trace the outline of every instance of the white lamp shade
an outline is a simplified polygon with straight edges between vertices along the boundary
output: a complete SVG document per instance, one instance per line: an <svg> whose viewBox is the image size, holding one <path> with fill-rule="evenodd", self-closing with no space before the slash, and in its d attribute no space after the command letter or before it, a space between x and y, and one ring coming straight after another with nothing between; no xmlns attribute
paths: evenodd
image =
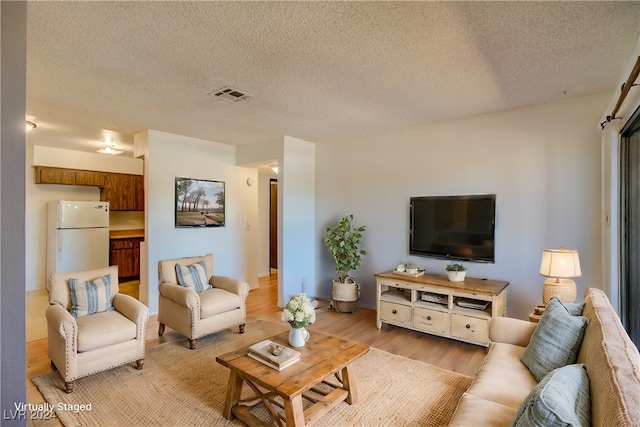
<svg viewBox="0 0 640 427"><path fill-rule="evenodd" d="M542 259L540 270L540 274L547 277L563 278L580 277L581 273L579 258L577 250L566 249L560 248L562 249L547 249L543 250Z"/></svg>

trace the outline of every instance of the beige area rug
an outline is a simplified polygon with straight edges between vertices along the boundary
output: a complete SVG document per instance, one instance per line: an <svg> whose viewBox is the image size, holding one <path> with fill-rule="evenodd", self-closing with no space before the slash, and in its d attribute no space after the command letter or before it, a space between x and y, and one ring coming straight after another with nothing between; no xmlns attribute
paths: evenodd
<svg viewBox="0 0 640 427"><path fill-rule="evenodd" d="M133 426L151 425L164 426L193 426L197 425L220 426L243 425L238 420L228 421L221 416L230 372L214 360L216 356L256 342L285 330L286 325L265 321L257 321L247 325L245 334L239 335L236 328L199 339L196 351L189 350L183 341L167 343L154 347L147 352L144 369L136 371L131 364L83 378L75 382L75 391L69 396L62 391L63 382L57 371L31 378L49 404L55 407L59 420L66 426L92 425ZM317 422L318 426L440 426L448 423L460 397L470 385L472 378L427 364L371 348L370 352L354 363L359 399L355 406L342 402ZM90 410L72 410L90 404Z"/></svg>

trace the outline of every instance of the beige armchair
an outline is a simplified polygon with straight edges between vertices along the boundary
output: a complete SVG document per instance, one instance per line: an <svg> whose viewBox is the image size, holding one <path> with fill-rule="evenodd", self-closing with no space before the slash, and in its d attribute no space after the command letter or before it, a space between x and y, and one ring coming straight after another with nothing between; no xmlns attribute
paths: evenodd
<svg viewBox="0 0 640 427"><path fill-rule="evenodd" d="M213 254L203 256L179 258L159 261L158 267L159 287L159 296L158 317L159 327L158 334L162 337L166 325L187 337L189 341L189 349L195 349L197 339L215 332L235 326L239 326L239 332L243 334L246 321L246 309L245 302L250 288L247 283L237 279L213 275ZM201 262L206 266L206 277L202 281L204 286L211 285L210 289L199 291L183 286L179 283L176 264L186 267Z"/></svg>
<svg viewBox="0 0 640 427"><path fill-rule="evenodd" d="M46 310L46 317L48 328L48 353L53 368L58 370L65 383L65 391L70 394L73 390L74 380L105 370L135 361L137 370L143 367L145 352L145 331L149 316L148 307L131 296L119 293L117 265L105 268L81 272L63 273L53 273L50 278L49 289L50 306ZM69 286L71 279L74 287L73 292ZM109 280L104 278L110 274L110 284L106 284Z"/></svg>

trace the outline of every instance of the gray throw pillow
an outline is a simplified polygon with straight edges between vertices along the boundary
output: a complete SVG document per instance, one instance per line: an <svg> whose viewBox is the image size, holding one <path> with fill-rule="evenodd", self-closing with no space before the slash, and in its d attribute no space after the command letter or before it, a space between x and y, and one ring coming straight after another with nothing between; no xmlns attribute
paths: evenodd
<svg viewBox="0 0 640 427"><path fill-rule="evenodd" d="M590 401L589 380L584 364L573 364L556 369L549 373L524 400L517 413L512 425L513 427L546 426L590 426Z"/></svg>
<svg viewBox="0 0 640 427"><path fill-rule="evenodd" d="M574 316L558 297L553 297L545 309L526 349L521 359L538 382L542 380L552 370L566 365L575 363L588 321L587 317L579 316Z"/></svg>
<svg viewBox="0 0 640 427"><path fill-rule="evenodd" d="M574 316L581 316L585 305L584 301L583 303L563 303L565 307L569 312L570 314Z"/></svg>

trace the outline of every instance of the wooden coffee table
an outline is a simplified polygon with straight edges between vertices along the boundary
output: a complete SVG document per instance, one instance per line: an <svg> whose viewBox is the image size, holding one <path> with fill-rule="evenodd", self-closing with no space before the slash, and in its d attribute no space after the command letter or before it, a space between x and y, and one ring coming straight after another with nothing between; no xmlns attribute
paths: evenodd
<svg viewBox="0 0 640 427"><path fill-rule="evenodd" d="M350 404L357 403L357 391L351 363L369 351L369 346L327 334L313 331L304 348L295 348L303 354L300 361L280 371L271 368L247 356L247 347L216 357L217 362L230 369L230 374L223 415L227 419L238 418L249 426L265 424L251 413L250 407L263 402L277 425L300 426L312 424L338 404L345 400ZM256 395L252 398L241 401L240 397L243 384L247 384ZM287 331L268 339L289 347ZM311 403L304 409L303 399ZM282 408L279 412L276 407Z"/></svg>

